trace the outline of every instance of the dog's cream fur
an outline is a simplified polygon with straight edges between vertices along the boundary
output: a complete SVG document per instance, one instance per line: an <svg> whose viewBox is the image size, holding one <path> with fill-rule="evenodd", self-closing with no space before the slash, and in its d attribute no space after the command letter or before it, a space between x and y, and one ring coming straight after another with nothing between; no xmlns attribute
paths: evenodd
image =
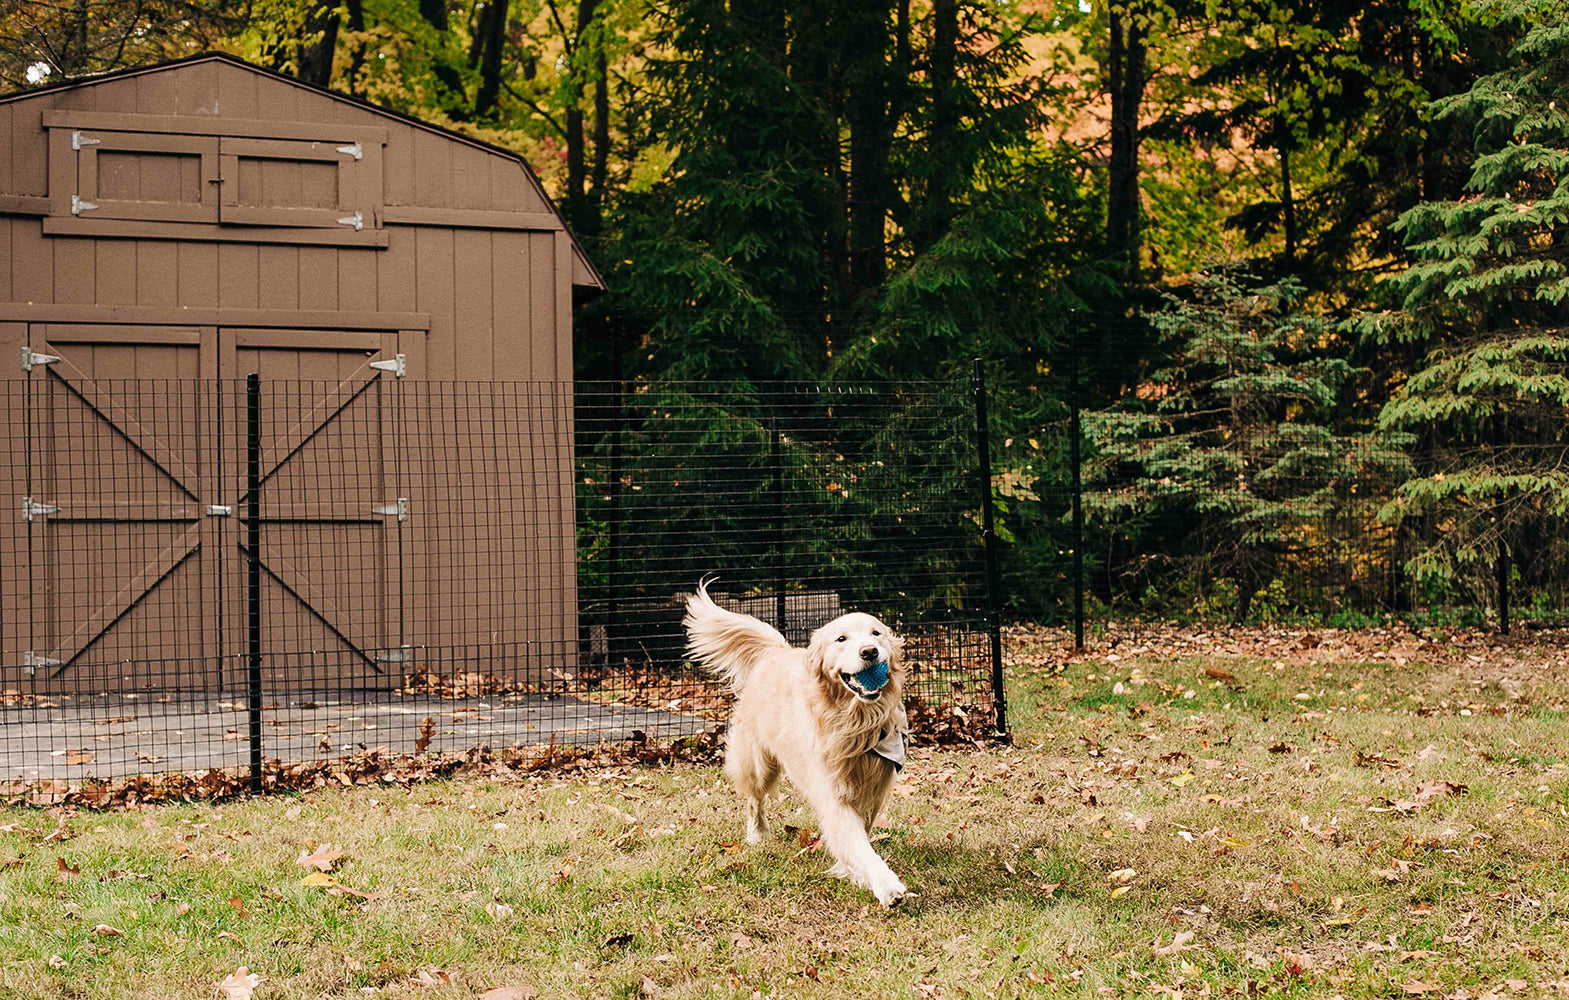
<svg viewBox="0 0 1569 1000"><path fill-rule="evenodd" d="M756 618L722 609L709 597L704 580L687 602L688 655L729 684L738 697L727 738L725 770L742 799L749 843L759 843L769 832L764 802L783 772L810 803L821 826L824 843L837 861L831 872L871 891L884 906L894 905L908 890L872 847L868 833L883 805L897 771L893 763L870 752L890 726L904 732L909 728L901 701L903 640L874 616L860 613L843 614L814 632L806 649L792 648L777 630ZM876 693L860 690L852 675L881 660L890 664L890 681Z"/></svg>

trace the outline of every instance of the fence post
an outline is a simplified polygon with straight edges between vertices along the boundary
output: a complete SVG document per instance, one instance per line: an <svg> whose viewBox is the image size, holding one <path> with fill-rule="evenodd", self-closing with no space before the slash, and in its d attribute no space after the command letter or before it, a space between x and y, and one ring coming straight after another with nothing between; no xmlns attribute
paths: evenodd
<svg viewBox="0 0 1569 1000"><path fill-rule="evenodd" d="M1069 310L1068 323L1069 376L1071 494L1072 514L1072 563L1074 599L1073 612L1075 649L1082 651L1084 647L1084 602L1082 472L1080 396L1080 367L1078 347L1078 311Z"/></svg>
<svg viewBox="0 0 1569 1000"><path fill-rule="evenodd" d="M616 657L619 609L618 598L620 583L620 515L619 508L622 474L623 418L621 330L618 311L612 315L612 354L611 427L609 469L609 505L607 513L607 565L606 578L607 598L605 631L607 662L614 662Z"/></svg>
<svg viewBox="0 0 1569 1000"><path fill-rule="evenodd" d="M253 794L260 794L263 788L262 671L260 525L260 491L261 393L258 373L249 373L246 380L246 429L247 493L246 532L248 557L246 563L247 625L247 657L250 764L250 789Z"/></svg>
<svg viewBox="0 0 1569 1000"><path fill-rule="evenodd" d="M1499 629L1502 634L1508 634L1510 627L1510 591L1509 587L1510 565L1510 552L1506 543L1500 539L1496 562L1496 573Z"/></svg>
<svg viewBox="0 0 1569 1000"><path fill-rule="evenodd" d="M994 699L995 728L998 734L1007 734L1006 707L1000 626L1000 593L996 557L992 494L992 482L983 359L975 358L972 380L974 404L983 543L985 562L992 687Z"/></svg>
<svg viewBox="0 0 1569 1000"><path fill-rule="evenodd" d="M770 417L770 452L772 467L772 485L774 516L773 521L772 555L775 574L776 606L776 619L779 632L788 639L786 616L786 572L784 550L784 523L785 515L782 476L782 458L781 437L777 415Z"/></svg>

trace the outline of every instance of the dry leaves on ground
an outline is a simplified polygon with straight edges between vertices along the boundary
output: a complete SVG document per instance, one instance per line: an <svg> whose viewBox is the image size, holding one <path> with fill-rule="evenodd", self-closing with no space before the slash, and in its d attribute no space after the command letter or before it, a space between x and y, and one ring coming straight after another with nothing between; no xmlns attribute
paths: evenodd
<svg viewBox="0 0 1569 1000"><path fill-rule="evenodd" d="M241 965L216 985L218 989L228 1000L250 1000L260 983L259 975L249 972L246 966Z"/></svg>

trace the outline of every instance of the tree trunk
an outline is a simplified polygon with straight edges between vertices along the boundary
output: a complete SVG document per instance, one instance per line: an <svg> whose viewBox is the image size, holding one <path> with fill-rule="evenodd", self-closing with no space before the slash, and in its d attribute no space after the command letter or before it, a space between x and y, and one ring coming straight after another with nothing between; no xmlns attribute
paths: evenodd
<svg viewBox="0 0 1569 1000"><path fill-rule="evenodd" d="M587 237L598 237L602 228L602 208L608 180L608 166L611 146L607 48L602 39L596 44L593 143L593 155L588 196L588 215L584 221L582 234Z"/></svg>
<svg viewBox="0 0 1569 1000"><path fill-rule="evenodd" d="M486 15L483 52L480 61L480 82L475 100L475 118L485 118L495 109L501 86L501 72L506 41L509 0L491 0L486 7Z"/></svg>
<svg viewBox="0 0 1569 1000"><path fill-rule="evenodd" d="M337 39L340 23L340 17L336 5L321 1L307 13L302 30L302 42L299 53L297 78L304 82L320 87L330 86Z"/></svg>
<svg viewBox="0 0 1569 1000"><path fill-rule="evenodd" d="M347 89L350 94L356 96L363 96L364 90L361 77L366 57L366 48L362 37L366 27L365 22L363 0L346 0L346 6L349 32L356 34L351 53L349 70L347 76Z"/></svg>
<svg viewBox="0 0 1569 1000"><path fill-rule="evenodd" d="M447 97L446 110L455 118L464 118L466 110L463 106L466 94L460 74L457 69L446 62L443 53L437 51L432 58L432 72L440 88ZM450 27L445 0L419 0L419 10L422 18L441 34L444 42Z"/></svg>
<svg viewBox="0 0 1569 1000"><path fill-rule="evenodd" d="M957 78L958 14L956 0L934 0L932 11L933 32L930 61L931 121L928 150L926 203L922 212L923 221L917 239L917 249L924 250L934 244L946 230L952 218L954 195L960 183L959 119L955 94Z"/></svg>
<svg viewBox="0 0 1569 1000"><path fill-rule="evenodd" d="M1109 252L1120 268L1125 282L1137 283L1139 279L1141 234L1139 176L1140 110L1146 79L1146 28L1137 23L1137 12L1133 4L1114 4L1109 8L1110 34L1108 77L1111 105L1107 238Z"/></svg>
<svg viewBox="0 0 1569 1000"><path fill-rule="evenodd" d="M880 286L886 278L886 211L883 200L888 162L886 135L886 47L888 32L882 10L869 4L862 11L869 15L854 22L859 37L850 40L860 62L849 73L847 103L850 154L849 197L849 240L851 299ZM938 0L939 6L951 0Z"/></svg>
<svg viewBox="0 0 1569 1000"><path fill-rule="evenodd" d="M1296 260L1297 232L1294 201L1290 168L1290 149L1287 141L1283 140L1279 149L1282 180L1282 197L1283 223L1285 247L1284 252L1286 262L1290 264Z"/></svg>

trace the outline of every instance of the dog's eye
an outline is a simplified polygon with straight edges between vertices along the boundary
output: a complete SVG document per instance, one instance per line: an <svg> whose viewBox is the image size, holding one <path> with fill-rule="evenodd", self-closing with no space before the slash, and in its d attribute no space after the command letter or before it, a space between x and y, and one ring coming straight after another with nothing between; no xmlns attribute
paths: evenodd
<svg viewBox="0 0 1569 1000"><path fill-rule="evenodd" d="M874 636L878 636L881 634L879 630L874 629L870 632Z"/></svg>
<svg viewBox="0 0 1569 1000"><path fill-rule="evenodd" d="M846 642L848 638L847 635L841 635L835 640L838 642Z"/></svg>

